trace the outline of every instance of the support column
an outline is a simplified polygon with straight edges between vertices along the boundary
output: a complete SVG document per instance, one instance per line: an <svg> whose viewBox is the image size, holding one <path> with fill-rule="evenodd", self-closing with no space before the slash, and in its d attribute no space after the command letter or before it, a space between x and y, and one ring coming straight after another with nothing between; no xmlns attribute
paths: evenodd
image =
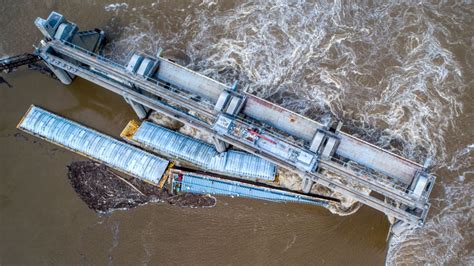
<svg viewBox="0 0 474 266"><path fill-rule="evenodd" d="M307 194L311 192L312 187L314 183L311 179L306 176L304 176L302 182L302 191Z"/></svg>
<svg viewBox="0 0 474 266"><path fill-rule="evenodd" d="M48 67L63 84L67 85L71 84L72 80L72 78L66 71L51 65L51 64L45 62L45 63Z"/></svg>
<svg viewBox="0 0 474 266"><path fill-rule="evenodd" d="M214 137L212 137L212 139L216 148L217 152L220 153L225 152L227 150L228 146L229 145L225 142Z"/></svg>
<svg viewBox="0 0 474 266"><path fill-rule="evenodd" d="M399 220L392 225L390 229L390 232L395 235L398 236L402 235L403 233L413 228L414 227L409 224Z"/></svg>
<svg viewBox="0 0 474 266"><path fill-rule="evenodd" d="M124 97L125 101L130 105L137 115L140 120L142 120L146 118L147 114L147 108L146 108L142 105L138 103L137 103L130 99L126 97Z"/></svg>

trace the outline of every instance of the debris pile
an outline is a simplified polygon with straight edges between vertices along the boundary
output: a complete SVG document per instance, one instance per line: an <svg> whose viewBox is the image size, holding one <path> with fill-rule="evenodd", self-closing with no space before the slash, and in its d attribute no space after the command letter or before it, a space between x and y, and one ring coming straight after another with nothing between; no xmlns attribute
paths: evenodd
<svg viewBox="0 0 474 266"><path fill-rule="evenodd" d="M91 209L100 213L104 213L119 209L129 209L151 202L165 202L182 207L213 207L216 203L215 198L208 195L198 195L189 193L177 195L173 195L162 189L138 179L119 175L115 173L106 166L92 161L79 161L71 163L68 167L68 177L71 184L78 195L87 205Z"/></svg>

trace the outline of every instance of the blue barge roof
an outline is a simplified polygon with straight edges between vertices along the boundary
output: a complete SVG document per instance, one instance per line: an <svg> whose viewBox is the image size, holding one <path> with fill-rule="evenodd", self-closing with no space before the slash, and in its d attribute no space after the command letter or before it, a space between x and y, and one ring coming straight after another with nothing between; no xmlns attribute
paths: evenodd
<svg viewBox="0 0 474 266"><path fill-rule="evenodd" d="M187 192L199 194L224 195L225 196L251 198L270 201L281 202L286 202L303 203L327 207L328 203L327 200L322 199L296 193L276 188L253 185L235 180L231 180L200 174L173 170L171 173L172 183L172 190L176 192Z"/></svg>
<svg viewBox="0 0 474 266"><path fill-rule="evenodd" d="M240 177L253 180L274 181L276 173L276 167L273 163L251 154L241 151L231 150L219 154L216 150L213 145L204 142L149 122L143 122L132 136L128 138L132 142L155 151L161 153L189 162L208 171L235 177Z"/></svg>
<svg viewBox="0 0 474 266"><path fill-rule="evenodd" d="M151 183L158 184L163 175L167 169L169 161L125 143L69 120L32 105L17 127L21 130L39 137L52 143L56 144L117 169L125 173Z"/></svg>

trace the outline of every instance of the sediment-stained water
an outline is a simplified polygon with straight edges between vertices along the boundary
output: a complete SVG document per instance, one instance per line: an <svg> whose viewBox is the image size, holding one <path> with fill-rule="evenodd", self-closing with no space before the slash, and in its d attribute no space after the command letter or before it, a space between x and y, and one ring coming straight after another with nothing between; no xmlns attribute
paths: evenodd
<svg viewBox="0 0 474 266"><path fill-rule="evenodd" d="M398 264L474 264L472 219L474 162L474 64L474 4L470 1L372 3L358 4L351 1L92 1L20 1L6 0L0 6L0 56L32 51L32 45L42 38L32 21L38 16L45 17L54 9L84 29L100 27L108 33L106 53L123 62L136 50L154 54L161 46L165 56L213 78L230 84L239 79L244 89L317 120L336 118L344 122L346 131L421 163L430 160L430 169L438 178L432 196L432 205L426 226L390 242L386 241L389 224L383 214L363 206L355 215L339 217L322 208L302 205L268 203L245 199L218 198L217 207L209 209L191 209L159 204L150 204L130 210L97 216L76 195L67 178L67 165L81 157L16 131L15 126L30 104L38 105L116 137L134 113L120 97L84 80L77 79L68 87L38 72L22 70L7 75L1 74L13 87L0 84L0 234L0 264L76 263L261 264Z"/></svg>

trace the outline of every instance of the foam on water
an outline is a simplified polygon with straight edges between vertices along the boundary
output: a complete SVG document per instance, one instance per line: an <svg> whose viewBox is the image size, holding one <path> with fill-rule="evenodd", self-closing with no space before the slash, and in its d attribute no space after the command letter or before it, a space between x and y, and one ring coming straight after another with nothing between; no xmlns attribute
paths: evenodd
<svg viewBox="0 0 474 266"><path fill-rule="evenodd" d="M474 216L472 210L474 204L472 192L474 191L474 183L472 179L474 176L474 145L471 144L455 153L451 161L444 167L449 171L457 174L457 178L449 183L441 179L438 186L442 186L442 194L436 198L432 199L432 210L435 214L430 217L423 228L407 233L397 238L393 238L390 244L389 252L387 258L387 264L392 265L397 265L401 263L408 264L415 264L424 263L441 265L450 264L474 265L474 256L472 248L474 222Z"/></svg>
<svg viewBox="0 0 474 266"><path fill-rule="evenodd" d="M110 4L104 7L105 10L108 11L116 11L120 9L126 9L128 8L128 4L126 3L116 3L114 4Z"/></svg>
<svg viewBox="0 0 474 266"><path fill-rule="evenodd" d="M387 260L389 264L402 261L415 263L418 259L434 263L472 261L472 254L465 254L466 243L472 236L463 235L467 228L471 228L472 182L466 177L472 174L472 160L460 164L462 156L472 156L472 143L463 150L451 154L446 148L447 132L464 111L461 97L473 83L471 77L474 48L472 44L474 8L471 2L430 4L408 3L395 3L366 6L338 1L313 3L302 1L254 1L238 4L206 0L199 3L170 3L161 1L124 12L119 11L109 30L119 35L111 37L114 41L107 49L121 60L139 50L153 54L160 47L164 48L164 56L174 57L180 63L218 80L229 84L238 79L244 89L300 113L318 120L332 117L344 121L346 130L383 147L422 163L428 157L432 158L433 172L447 174L438 179L437 186L442 187L442 192L435 200L426 227L393 242ZM132 23L125 25L120 24L120 16L129 16Z"/></svg>

